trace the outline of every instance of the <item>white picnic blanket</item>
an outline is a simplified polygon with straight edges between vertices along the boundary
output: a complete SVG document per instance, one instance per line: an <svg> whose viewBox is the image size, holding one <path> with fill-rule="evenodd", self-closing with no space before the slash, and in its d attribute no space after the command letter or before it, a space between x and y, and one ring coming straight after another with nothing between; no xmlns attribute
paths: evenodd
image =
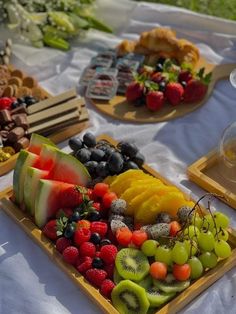
<svg viewBox="0 0 236 314"><path fill-rule="evenodd" d="M68 54L45 48L40 50L31 47L27 47L15 40L13 63L38 78L42 86L52 93L56 94L76 85L82 71L97 51L105 47L113 47L123 38L137 38L139 33L159 25L173 27L177 32L177 36L192 40L199 48L202 54L208 61L213 63L236 62L236 23L195 13L173 7L142 2L132 2L128 0L98 0L98 16L103 17L115 30L115 35L109 35L91 30L83 40L74 40L72 49ZM236 90L230 84L228 80L223 80L217 84L212 95L205 105L190 114L175 120L163 123L153 124L134 124L117 121L100 114L89 103L90 123L90 130L96 134L106 133L120 140L134 140L146 158L147 163L196 199L204 194L203 190L188 180L186 173L187 166L218 145L223 129L236 119ZM91 314L100 313L99 309L47 256L10 218L0 211L0 314ZM230 271L183 309L181 313L195 314L199 313L230 314L236 314L236 269ZM220 202L216 200L215 207L229 215L232 221L232 226L236 227L236 214L234 210ZM0 178L0 191L12 184L12 172ZM6 30L0 29L1 39L7 38L8 34ZM68 151L67 141L61 143L60 147Z"/></svg>

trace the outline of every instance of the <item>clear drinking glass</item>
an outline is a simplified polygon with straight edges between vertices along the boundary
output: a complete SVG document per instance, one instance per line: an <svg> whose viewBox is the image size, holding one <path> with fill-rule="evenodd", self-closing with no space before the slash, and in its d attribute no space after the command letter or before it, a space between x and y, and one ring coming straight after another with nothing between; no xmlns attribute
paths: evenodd
<svg viewBox="0 0 236 314"><path fill-rule="evenodd" d="M223 133L220 141L218 151L219 149L219 165L220 173L224 178L233 182L236 182L236 121L235 121L226 128Z"/></svg>

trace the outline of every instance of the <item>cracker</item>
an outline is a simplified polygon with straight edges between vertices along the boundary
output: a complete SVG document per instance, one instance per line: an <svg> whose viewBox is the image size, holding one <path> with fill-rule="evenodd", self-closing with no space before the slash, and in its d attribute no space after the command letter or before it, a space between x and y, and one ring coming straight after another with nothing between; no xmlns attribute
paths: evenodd
<svg viewBox="0 0 236 314"><path fill-rule="evenodd" d="M17 98L19 98L27 96L31 96L32 94L31 89L27 88L29 87L23 86L18 89Z"/></svg>
<svg viewBox="0 0 236 314"><path fill-rule="evenodd" d="M14 95L14 88L10 85L6 87L3 92L3 96L8 97L13 97Z"/></svg>
<svg viewBox="0 0 236 314"><path fill-rule="evenodd" d="M45 98L42 91L39 87L34 87L32 90L32 96L38 100L41 100Z"/></svg>
<svg viewBox="0 0 236 314"><path fill-rule="evenodd" d="M21 79L23 79L23 75L24 76L22 71L21 71L17 69L15 71L14 69L11 73L12 78L13 77L17 77Z"/></svg>
<svg viewBox="0 0 236 314"><path fill-rule="evenodd" d="M37 83L35 79L32 77L28 77L30 76L26 77L23 79L23 86L25 86L29 88L32 88L36 87Z"/></svg>
<svg viewBox="0 0 236 314"><path fill-rule="evenodd" d="M11 85L15 85L19 87L23 86L22 85L22 80L18 77L12 77L8 80L8 84Z"/></svg>

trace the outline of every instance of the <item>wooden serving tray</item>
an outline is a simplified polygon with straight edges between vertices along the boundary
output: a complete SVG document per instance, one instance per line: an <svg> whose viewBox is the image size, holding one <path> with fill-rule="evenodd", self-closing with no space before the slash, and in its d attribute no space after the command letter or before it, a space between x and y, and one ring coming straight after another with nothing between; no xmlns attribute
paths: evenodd
<svg viewBox="0 0 236 314"><path fill-rule="evenodd" d="M94 302L107 314L119 314L109 301L100 294L98 290L93 287L85 280L83 276L79 274L74 267L64 262L60 253L58 253L51 241L43 235L41 231L33 222L30 216L28 215L11 202L10 198L12 194L12 189L11 187L0 193L1 206L6 213L19 225L23 228L23 229L47 254L74 282L77 286L85 292L91 299ZM230 228L229 233L229 241L232 248L232 255L227 259L220 261L215 268L208 271L199 279L192 283L190 287L178 295L171 301L155 313L158 314L173 314L180 310L202 292L205 290L236 265L236 232ZM173 185L173 184L147 165L144 165L143 170L148 173L161 180L168 185ZM97 138L100 139L104 139L115 145L118 143L106 135L102 135Z"/></svg>
<svg viewBox="0 0 236 314"><path fill-rule="evenodd" d="M156 112L152 112L145 106L140 107L136 107L132 104L129 104L124 96L116 96L109 101L101 101L93 99L90 99L91 103L101 112L119 120L140 123L151 123L167 121L173 119L181 117L197 109L203 105L208 99L212 93L215 85L219 80L227 78L231 74L232 70L236 68L236 64L223 64L217 65L208 63L204 58L200 58L200 59L196 67L198 69L205 67L206 73L213 71L211 82L209 86L207 94L204 99L200 102L191 104L181 104L177 106L172 106L169 104L165 104L162 109Z"/></svg>
<svg viewBox="0 0 236 314"><path fill-rule="evenodd" d="M198 160L188 167L187 172L190 179L191 180L196 183L203 188L208 191L222 196L224 197L219 199L223 201L227 204L235 209L236 209L236 183L229 181L223 177L221 175L219 171L219 166L217 156L217 151L213 150L206 155L202 157Z"/></svg>

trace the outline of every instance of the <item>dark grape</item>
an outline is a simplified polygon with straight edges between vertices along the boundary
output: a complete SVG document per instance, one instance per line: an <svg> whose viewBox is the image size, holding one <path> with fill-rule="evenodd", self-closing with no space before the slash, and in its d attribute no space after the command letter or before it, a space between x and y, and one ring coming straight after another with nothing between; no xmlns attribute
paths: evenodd
<svg viewBox="0 0 236 314"><path fill-rule="evenodd" d="M74 151L76 152L77 151L82 148L83 144L81 140L80 139L72 138L70 138L68 143L70 148Z"/></svg>
<svg viewBox="0 0 236 314"><path fill-rule="evenodd" d="M135 169L139 169L138 165L136 163L132 161L127 161L124 165L124 170Z"/></svg>
<svg viewBox="0 0 236 314"><path fill-rule="evenodd" d="M98 167L98 162L96 161L89 161L84 164L84 165L87 169L90 175L92 175L96 173L97 165Z"/></svg>
<svg viewBox="0 0 236 314"><path fill-rule="evenodd" d="M91 153L88 149L84 148L80 149L76 152L75 157L80 161L83 163L85 163L89 161L90 159Z"/></svg>
<svg viewBox="0 0 236 314"><path fill-rule="evenodd" d="M143 156L139 151L132 160L134 162L140 167L142 166L145 160L144 154Z"/></svg>
<svg viewBox="0 0 236 314"><path fill-rule="evenodd" d="M88 147L95 147L96 145L96 138L93 134L88 132L89 133L85 133L84 137L83 135L83 140L84 144Z"/></svg>
<svg viewBox="0 0 236 314"><path fill-rule="evenodd" d="M116 173L118 174L122 170L124 162L122 155L118 152L115 152L109 157L108 161L108 165L109 169L112 173Z"/></svg>
<svg viewBox="0 0 236 314"><path fill-rule="evenodd" d="M96 169L96 173L99 177L103 177L103 178L109 175L109 170L108 165L106 161L103 161L99 162L97 167Z"/></svg>
<svg viewBox="0 0 236 314"><path fill-rule="evenodd" d="M136 153L137 155L138 150L137 146L134 144L126 142L120 142L117 147L118 147L119 150L120 148L121 153L126 155L130 157L131 158L135 157Z"/></svg>
<svg viewBox="0 0 236 314"><path fill-rule="evenodd" d="M91 160L99 162L100 161L104 158L105 154L106 153L102 150L97 148L95 148L91 150Z"/></svg>

